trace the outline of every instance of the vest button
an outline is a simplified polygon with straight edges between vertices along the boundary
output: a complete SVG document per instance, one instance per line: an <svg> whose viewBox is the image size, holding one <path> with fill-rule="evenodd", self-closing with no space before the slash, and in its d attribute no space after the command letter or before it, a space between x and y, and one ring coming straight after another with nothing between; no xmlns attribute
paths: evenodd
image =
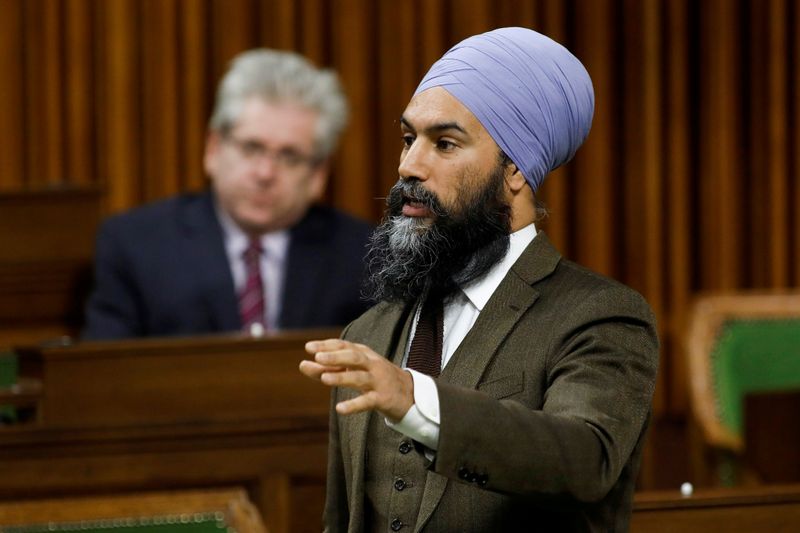
<svg viewBox="0 0 800 533"><path fill-rule="evenodd" d="M402 441L400 445L399 446L399 452L402 454L407 454L411 451L413 447L410 443L406 441Z"/></svg>
<svg viewBox="0 0 800 533"><path fill-rule="evenodd" d="M395 532L400 530L404 525L402 521L396 518L391 522L390 527Z"/></svg>
<svg viewBox="0 0 800 533"><path fill-rule="evenodd" d="M394 487L397 491L401 491L405 489L407 485L406 486L406 482L401 478L397 478L394 483Z"/></svg>

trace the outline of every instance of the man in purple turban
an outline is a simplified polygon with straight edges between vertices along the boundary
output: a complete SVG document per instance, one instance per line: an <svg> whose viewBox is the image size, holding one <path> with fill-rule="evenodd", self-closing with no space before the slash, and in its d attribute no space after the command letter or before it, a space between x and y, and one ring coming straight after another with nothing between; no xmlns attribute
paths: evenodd
<svg viewBox="0 0 800 533"><path fill-rule="evenodd" d="M560 44L527 28L502 28L461 41L433 65L417 89L400 120L403 143L398 182L390 192L386 217L371 239L369 294L380 302L345 329L341 338L309 342L306 349L314 358L301 363L301 372L334 388L325 521L326 531L627 531L633 490L656 377L658 346L653 314L639 293L563 259L535 224L541 214L535 195L547 174L571 158L589 133L594 103L591 81L581 62Z"/></svg>

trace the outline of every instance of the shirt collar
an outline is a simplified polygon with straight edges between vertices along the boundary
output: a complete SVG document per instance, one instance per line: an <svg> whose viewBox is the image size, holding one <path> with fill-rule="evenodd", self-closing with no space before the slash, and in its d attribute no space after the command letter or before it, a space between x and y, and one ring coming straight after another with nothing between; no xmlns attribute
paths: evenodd
<svg viewBox="0 0 800 533"><path fill-rule="evenodd" d="M462 291L474 306L481 311L513 265L535 237L537 232L535 224L531 224L509 235L509 247L503 259L496 264L484 275L465 286L461 287Z"/></svg>
<svg viewBox="0 0 800 533"><path fill-rule="evenodd" d="M236 223L225 210L219 206L218 202L215 202L215 210L223 232L225 247L229 257L236 258L240 258L242 254L248 247L250 238ZM263 234L258 238L266 257L279 262L283 261L287 253L289 241L289 230L280 230Z"/></svg>

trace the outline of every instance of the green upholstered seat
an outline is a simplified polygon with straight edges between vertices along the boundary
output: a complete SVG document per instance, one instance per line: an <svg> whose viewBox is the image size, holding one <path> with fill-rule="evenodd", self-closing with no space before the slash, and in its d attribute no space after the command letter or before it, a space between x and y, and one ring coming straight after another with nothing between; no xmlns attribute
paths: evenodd
<svg viewBox="0 0 800 533"><path fill-rule="evenodd" d="M751 392L800 389L800 317L793 319L763 319L727 320L723 325L711 355L713 381L716 394L717 408L722 424L731 431L741 436L744 428L743 409L745 396Z"/></svg>

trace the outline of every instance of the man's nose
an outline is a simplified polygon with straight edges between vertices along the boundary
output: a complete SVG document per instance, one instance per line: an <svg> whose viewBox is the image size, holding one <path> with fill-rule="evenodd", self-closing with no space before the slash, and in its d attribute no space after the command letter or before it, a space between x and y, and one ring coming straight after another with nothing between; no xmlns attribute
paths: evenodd
<svg viewBox="0 0 800 533"><path fill-rule="evenodd" d="M275 157L272 153L265 153L255 161L255 173L258 178L264 180L271 180L279 173L278 164Z"/></svg>
<svg viewBox="0 0 800 533"><path fill-rule="evenodd" d="M429 164L423 147L419 141L415 141L401 154L398 169L399 177L404 180L416 179L422 181L428 180Z"/></svg>

